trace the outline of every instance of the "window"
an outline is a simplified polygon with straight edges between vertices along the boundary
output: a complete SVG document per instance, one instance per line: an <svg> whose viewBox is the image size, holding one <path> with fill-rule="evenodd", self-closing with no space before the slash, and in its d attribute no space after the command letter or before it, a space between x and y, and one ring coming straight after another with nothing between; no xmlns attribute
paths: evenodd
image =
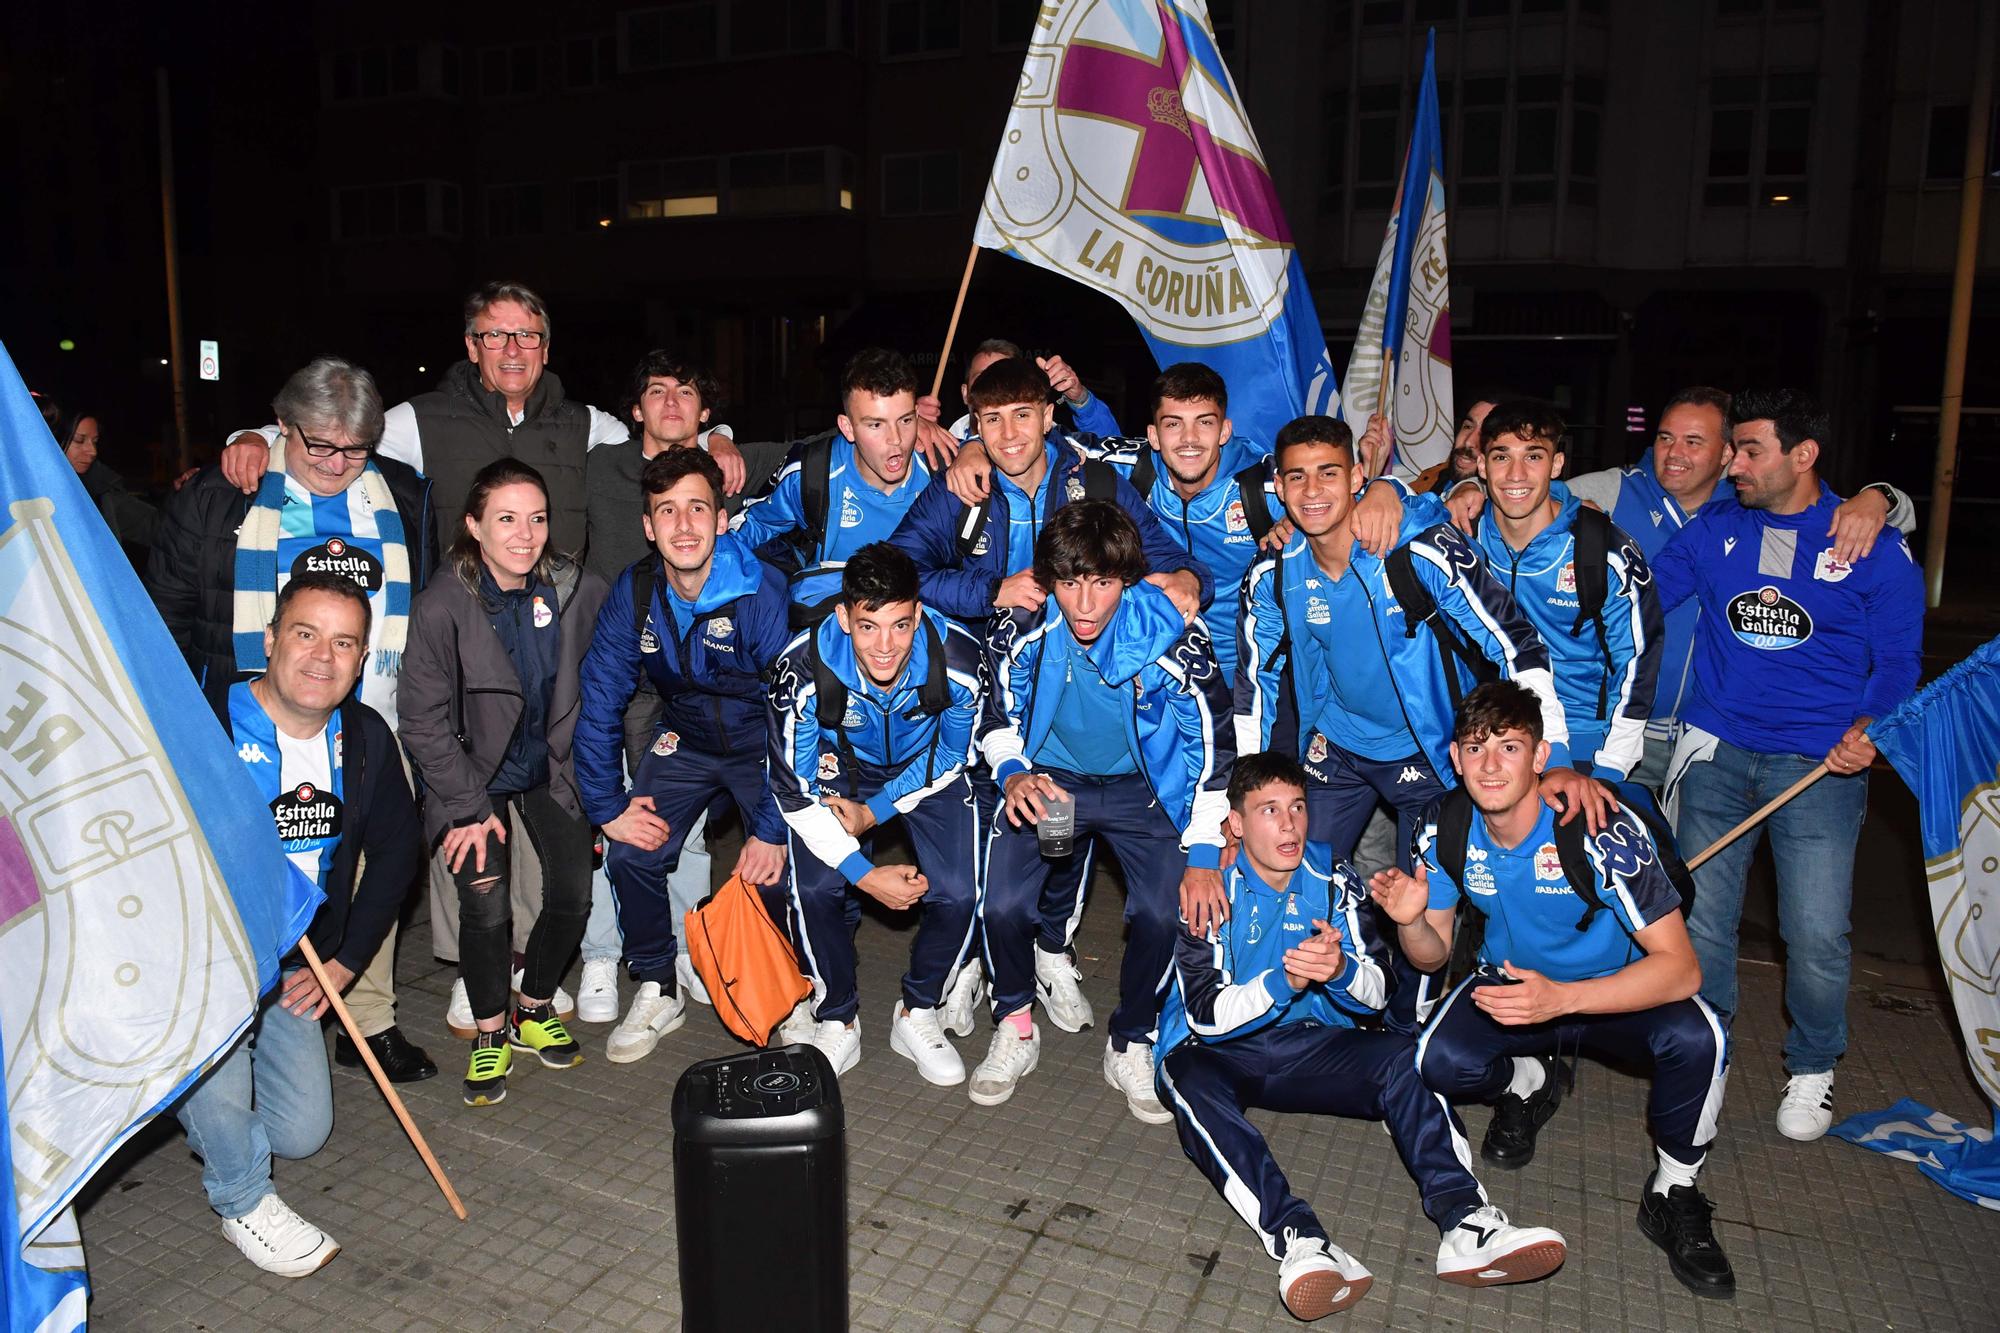
<svg viewBox="0 0 2000 1333"><path fill-rule="evenodd" d="M1364 27L1378 27L1401 26L1404 19L1404 0L1364 0L1361 10L1361 22Z"/></svg>
<svg viewBox="0 0 2000 1333"><path fill-rule="evenodd" d="M491 186L486 190L486 230L489 237L500 238L541 234L544 229L544 187L538 183Z"/></svg>
<svg viewBox="0 0 2000 1333"><path fill-rule="evenodd" d="M1596 205L1598 198L1598 171L1602 108L1605 90L1604 79L1580 74L1573 78L1571 88L1570 153L1568 168L1568 201L1580 205Z"/></svg>
<svg viewBox="0 0 2000 1333"><path fill-rule="evenodd" d="M825 146L700 158L623 163L623 218L634 220L667 219L715 215L748 216L847 211L852 210L855 169L851 155Z"/></svg>
<svg viewBox="0 0 2000 1333"><path fill-rule="evenodd" d="M1709 85L1710 118L1704 203L1715 207L1744 207L1755 201L1770 207L1799 206L1805 202L1811 133L1811 112L1818 77L1810 72L1773 72L1761 80L1755 75L1715 77Z"/></svg>
<svg viewBox="0 0 2000 1333"><path fill-rule="evenodd" d="M959 207L960 157L954 150L928 153L888 154L882 158L882 216L911 216L955 213Z"/></svg>
<svg viewBox="0 0 2000 1333"><path fill-rule="evenodd" d="M677 65L713 61L721 54L719 14L715 0L684 0L663 7L631 11L619 16L625 69L629 71L645 71Z"/></svg>
<svg viewBox="0 0 2000 1333"><path fill-rule="evenodd" d="M960 5L957 0L884 0L882 7L882 54L886 59L956 54L960 43Z"/></svg>
<svg viewBox="0 0 2000 1333"><path fill-rule="evenodd" d="M1356 208L1388 208L1391 204L1401 166L1401 141L1399 130L1401 91L1399 84L1363 85L1357 95L1357 144L1354 202Z"/></svg>
<svg viewBox="0 0 2000 1333"><path fill-rule="evenodd" d="M1415 0L1415 19L1419 24L1434 23L1453 23L1458 15L1458 0Z"/></svg>
<svg viewBox="0 0 2000 1333"><path fill-rule="evenodd" d="M666 161L627 163L624 169L624 217L631 219L653 219L713 215L720 209L718 160L712 157Z"/></svg>
<svg viewBox="0 0 2000 1333"><path fill-rule="evenodd" d="M539 89L540 50L534 45L519 45L484 48L479 54L480 94L486 98L501 98L531 95Z"/></svg>
<svg viewBox="0 0 2000 1333"><path fill-rule="evenodd" d="M576 89L587 88L610 82L617 74L617 45L615 37L609 33L570 37L563 44L563 80L565 88Z"/></svg>
<svg viewBox="0 0 2000 1333"><path fill-rule="evenodd" d="M1554 183L1560 140L1562 87L1560 75L1517 75L1514 92L1512 167L1509 183L1509 202L1514 205L1549 204L1554 202Z"/></svg>
<svg viewBox="0 0 2000 1333"><path fill-rule="evenodd" d="M825 0L730 0L728 50L732 57L743 58L786 53L803 53L827 50L836 45L836 19Z"/></svg>
<svg viewBox="0 0 2000 1333"><path fill-rule="evenodd" d="M1504 76L1463 79L1461 86L1462 120L1458 141L1457 204L1470 207L1499 205L1501 194L1501 159L1507 82Z"/></svg>
<svg viewBox="0 0 2000 1333"><path fill-rule="evenodd" d="M610 227L619 214L619 182L616 176L580 178L572 183L571 226L577 230L596 230Z"/></svg>
<svg viewBox="0 0 2000 1333"><path fill-rule="evenodd" d="M1929 111L1926 145L1924 178L1928 181L1960 181L1964 172L1969 122L1969 107L1960 104L1932 106Z"/></svg>
<svg viewBox="0 0 2000 1333"><path fill-rule="evenodd" d="M446 96L456 96L456 53L449 48L411 43L393 46L338 52L329 59L328 99L333 103L347 103L386 100L442 91ZM440 52L450 55L449 87L441 77Z"/></svg>
<svg viewBox="0 0 2000 1333"><path fill-rule="evenodd" d="M460 230L458 186L446 182L418 181L338 188L334 193L335 238L343 243L420 236L454 237Z"/></svg>
<svg viewBox="0 0 2000 1333"><path fill-rule="evenodd" d="M1320 206L1323 213L1333 214L1340 212L1344 204L1346 187L1348 120L1348 94L1344 88L1326 93L1324 98L1325 148L1323 163L1323 183Z"/></svg>

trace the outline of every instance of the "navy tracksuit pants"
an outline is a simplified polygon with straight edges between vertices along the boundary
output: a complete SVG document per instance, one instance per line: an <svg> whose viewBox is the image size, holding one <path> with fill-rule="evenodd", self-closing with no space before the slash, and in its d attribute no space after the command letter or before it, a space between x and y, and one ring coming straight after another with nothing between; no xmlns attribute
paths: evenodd
<svg viewBox="0 0 2000 1333"><path fill-rule="evenodd" d="M1185 1153L1260 1237L1271 1258L1283 1259L1287 1228L1307 1237L1330 1238L1310 1205L1293 1194L1264 1137L1244 1114L1250 1108L1384 1120L1400 1158L1417 1184L1425 1213L1443 1232L1488 1200L1470 1170L1462 1130L1440 1098L1425 1087L1415 1065L1413 1041L1397 1034L1297 1023L1273 1026L1212 1043L1185 1041L1159 1062L1157 1077L1163 1102L1172 1111Z"/></svg>
<svg viewBox="0 0 2000 1333"><path fill-rule="evenodd" d="M656 814L670 826L667 841L653 852L607 838L604 863L614 894L627 965L637 981L658 983L668 994L676 990L677 927L667 889L667 876L677 867L684 839L698 816L721 794L733 799L746 824L768 793L763 745L725 756L699 752L678 744L662 755L658 738L641 757L630 794L652 796ZM784 929L789 914L782 878L777 885L758 888L772 919Z"/></svg>
<svg viewBox="0 0 2000 1333"><path fill-rule="evenodd" d="M1040 915L1041 925L1036 946L1050 953L1066 953L1085 907L1092 866L1092 845L1086 841L1071 858L1049 863L1049 874L1041 895ZM997 809L1001 802L1000 791L984 771L972 779L975 796L985 813ZM975 913L973 944L967 955L968 960L984 958L983 938L978 918ZM984 857L986 819L983 813L979 851Z"/></svg>
<svg viewBox="0 0 2000 1333"><path fill-rule="evenodd" d="M1127 888L1125 912L1128 934L1120 974L1120 1002L1108 1025L1112 1035L1123 1043L1150 1042L1170 965L1179 912L1179 886L1187 864L1178 829L1157 802L1143 774L1095 777L1055 770L1045 771L1075 799L1075 852L1067 861L1082 862L1089 839L1102 838L1123 871ZM1044 922L1048 887L1060 863L1042 858L1033 825L1016 828L1001 807L992 816L980 910L995 1019L1029 1006L1035 998L1034 950L1038 939L1061 948L1060 938L1050 942Z"/></svg>
<svg viewBox="0 0 2000 1333"><path fill-rule="evenodd" d="M952 784L927 796L911 811L899 815L915 848L918 868L929 880L908 969L902 980L903 1003L912 1010L938 1007L947 980L970 949L977 899L977 858L984 821L970 781L962 774ZM826 866L794 835L787 858L803 959L815 987L815 1017L821 1020L851 1021L858 1007L854 934L862 912L861 893L835 868ZM891 774L850 760L841 786L844 794L863 801L879 792ZM875 829L859 838L863 855L873 857Z"/></svg>
<svg viewBox="0 0 2000 1333"><path fill-rule="evenodd" d="M1525 1026L1502 1025L1479 1009L1468 992L1477 980L1475 975L1452 992L1418 1042L1417 1064L1426 1085L1448 1100L1490 1102L1504 1092L1513 1075L1512 1058L1579 1050L1623 1060L1644 1051L1655 1065L1647 1118L1658 1146L1677 1161L1699 1166L1716 1131L1727 1076L1728 1044L1726 1029L1717 1013L1697 997L1630 1013L1574 1016L1561 1021Z"/></svg>
<svg viewBox="0 0 2000 1333"><path fill-rule="evenodd" d="M1398 826L1397 864L1407 873L1412 871L1411 849L1418 822L1428 805L1449 789L1421 752L1392 762L1358 757L1312 733L1304 764L1313 783L1308 789L1309 839L1329 843L1338 857L1351 860L1362 833L1378 802L1385 801L1396 811ZM1378 933L1391 954L1393 986L1383 1012L1385 1026L1392 1031L1413 1036L1428 1015L1438 982L1435 974L1424 974L1411 967L1396 944L1396 926L1370 902L1366 909L1377 913ZM1323 746L1324 758L1312 757Z"/></svg>

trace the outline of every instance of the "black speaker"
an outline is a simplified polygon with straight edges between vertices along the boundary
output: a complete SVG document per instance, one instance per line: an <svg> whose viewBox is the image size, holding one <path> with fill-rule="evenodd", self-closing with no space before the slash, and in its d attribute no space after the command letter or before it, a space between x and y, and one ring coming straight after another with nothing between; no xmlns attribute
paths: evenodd
<svg viewBox="0 0 2000 1333"><path fill-rule="evenodd" d="M768 1328L794 1333L835 1333L848 1327L848 1295L844 1113L837 1077L819 1048L798 1044L703 1061L682 1072L672 1103L679 1264L684 1326L689 1333Z"/></svg>

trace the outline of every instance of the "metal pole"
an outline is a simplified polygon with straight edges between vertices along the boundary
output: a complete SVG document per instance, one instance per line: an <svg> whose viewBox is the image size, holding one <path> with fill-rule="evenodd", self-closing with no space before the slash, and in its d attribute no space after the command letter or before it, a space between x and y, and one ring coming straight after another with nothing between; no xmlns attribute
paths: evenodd
<svg viewBox="0 0 2000 1333"><path fill-rule="evenodd" d="M1987 175L1988 143L1994 64L1995 4L1978 4L1974 77L1968 116L1967 139L1944 378L1925 565L1927 607L1940 605L1946 544L1955 479L1965 366L1983 194Z"/></svg>
<svg viewBox="0 0 2000 1333"><path fill-rule="evenodd" d="M176 476L192 466L187 415L187 401L175 223L174 180L170 101L167 72L163 66L156 69L161 185L161 210L170 347L170 368L177 446Z"/></svg>

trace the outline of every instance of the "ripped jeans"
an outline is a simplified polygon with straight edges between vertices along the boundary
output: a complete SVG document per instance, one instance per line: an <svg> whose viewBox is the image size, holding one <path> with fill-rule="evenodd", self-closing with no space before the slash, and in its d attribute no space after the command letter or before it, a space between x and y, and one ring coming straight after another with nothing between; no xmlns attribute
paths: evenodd
<svg viewBox="0 0 2000 1333"><path fill-rule="evenodd" d="M584 931L590 908L592 837L588 821L563 809L545 785L517 795L493 795L495 807L511 807L539 860L544 887L542 909L527 940L521 994L546 999L552 995ZM468 852L453 875L458 891L460 968L475 1019L507 1014L511 971L511 914L506 850L489 833L484 871L475 869L475 856Z"/></svg>

